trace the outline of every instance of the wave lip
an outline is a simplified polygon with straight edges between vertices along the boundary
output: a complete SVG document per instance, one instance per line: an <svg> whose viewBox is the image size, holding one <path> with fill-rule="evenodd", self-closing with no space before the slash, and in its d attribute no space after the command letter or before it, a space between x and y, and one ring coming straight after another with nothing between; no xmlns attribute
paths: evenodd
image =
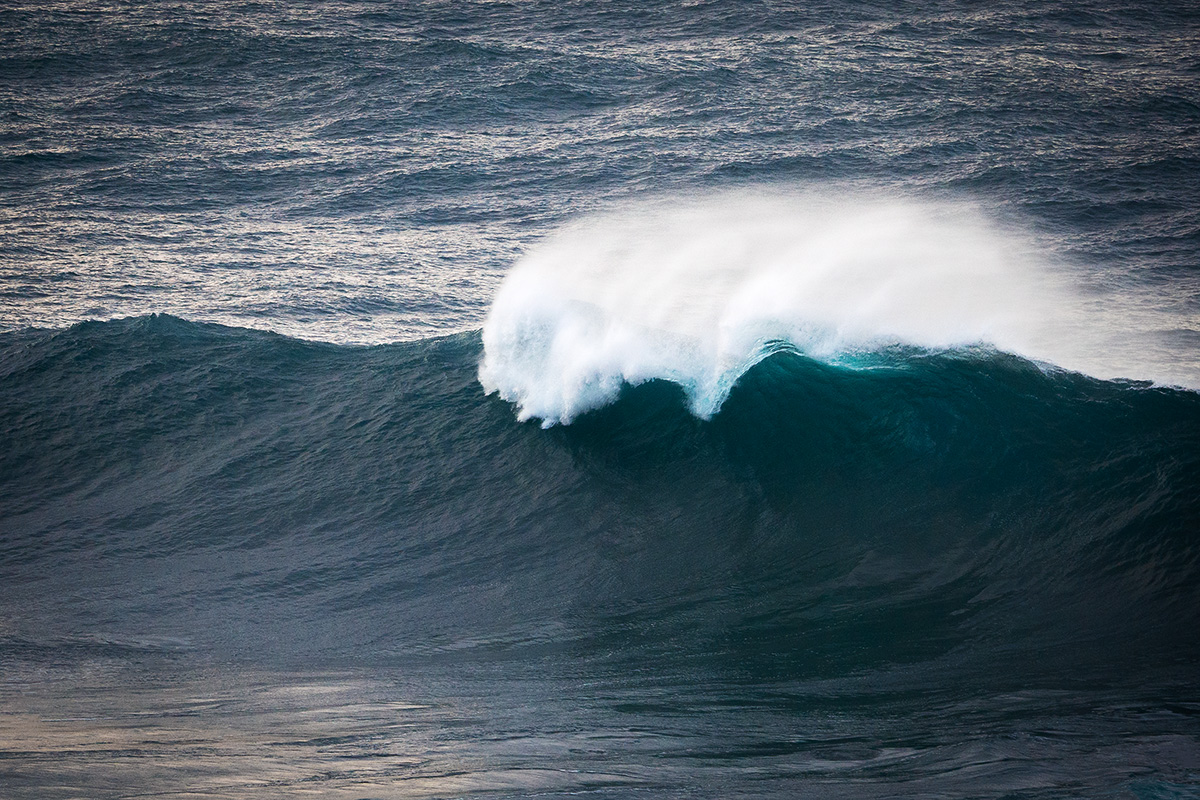
<svg viewBox="0 0 1200 800"><path fill-rule="evenodd" d="M478 374L484 389L518 405L518 417L567 424L580 414L614 401L622 386L661 378L682 386L693 414L707 418L719 409L733 384L751 366L779 349L794 349L824 362L855 367L877 362L876 354L899 345L935 350L980 345L1039 358L1054 337L1046 324L1066 302L1017 237L1003 235L970 205L842 196L741 194L682 204L652 203L583 220L566 228L522 258L504 280L483 328L484 355Z"/></svg>

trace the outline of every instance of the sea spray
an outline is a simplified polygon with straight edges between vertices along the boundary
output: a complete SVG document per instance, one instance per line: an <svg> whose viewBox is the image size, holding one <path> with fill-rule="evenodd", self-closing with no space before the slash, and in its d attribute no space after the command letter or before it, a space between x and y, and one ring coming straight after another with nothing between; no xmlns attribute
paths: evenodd
<svg viewBox="0 0 1200 800"><path fill-rule="evenodd" d="M1038 358L1051 356L1068 294L1050 280L1025 241L994 226L972 205L848 195L729 193L706 201L654 202L577 221L522 258L504 280L483 329L484 354L479 377L485 388L518 405L520 417L567 424L578 414L613 401L622 386L661 378L683 386L692 412L707 418L720 407L733 383L753 364L782 347L831 363L862 364L864 357L899 344L940 350L981 344Z"/></svg>
<svg viewBox="0 0 1200 800"><path fill-rule="evenodd" d="M707 200L656 200L574 221L521 258L502 283L483 328L484 357L478 374L484 389L518 405L518 417L562 424L614 400L622 387L662 378L683 387L691 410L702 418L716 413L736 380L762 358L785 348L828 363L851 367L871 366L896 347L935 351L979 346L1015 354L1053 368L1063 368L1102 378L1133 378L1192 388L1200 385L1200 370L1185 350L1162 347L1160 340L1183 323L1148 293L1138 301L1082 291L1071 267L1038 247L1034 236L993 222L973 203L856 194L827 188L824 192L729 192Z"/></svg>

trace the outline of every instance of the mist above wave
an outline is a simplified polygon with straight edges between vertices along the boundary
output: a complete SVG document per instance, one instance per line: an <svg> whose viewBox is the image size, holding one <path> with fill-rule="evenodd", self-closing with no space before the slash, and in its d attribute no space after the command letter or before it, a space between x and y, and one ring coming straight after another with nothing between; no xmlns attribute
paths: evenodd
<svg viewBox="0 0 1200 800"><path fill-rule="evenodd" d="M683 387L692 411L703 418L716 412L740 374L781 346L829 363L856 366L874 363L871 356L899 345L930 349L984 346L1104 377L1162 377L1113 355L1112 334L1120 321L1089 311L1063 278L1040 260L1030 239L990 222L973 204L857 195L831 190L804 194L728 193L704 200L656 201L575 221L534 248L513 267L499 289L483 329L484 355L478 376L485 389L517 404L519 418L559 424L614 400L623 385L664 378Z"/></svg>

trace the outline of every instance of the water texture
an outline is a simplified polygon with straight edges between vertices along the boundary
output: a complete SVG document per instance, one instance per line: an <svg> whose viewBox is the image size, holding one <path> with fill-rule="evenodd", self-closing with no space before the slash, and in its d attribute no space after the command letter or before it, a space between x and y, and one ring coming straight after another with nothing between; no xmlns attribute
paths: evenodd
<svg viewBox="0 0 1200 800"><path fill-rule="evenodd" d="M18 798L401 798L416 797L1200 798L1200 17L1190 6L1081 4L381 3L167 3L6 3L0 18L0 796Z"/></svg>

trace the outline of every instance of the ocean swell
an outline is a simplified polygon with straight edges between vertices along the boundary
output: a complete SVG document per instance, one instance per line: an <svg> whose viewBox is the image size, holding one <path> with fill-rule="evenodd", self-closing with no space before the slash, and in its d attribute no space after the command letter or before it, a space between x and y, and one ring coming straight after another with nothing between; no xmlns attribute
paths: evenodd
<svg viewBox="0 0 1200 800"><path fill-rule="evenodd" d="M960 655L970 680L989 680L1001 658L1009 672L1112 671L1116 643L1136 663L1197 653L1200 395L1057 372L997 352L905 353L890 366L848 369L795 353L775 353L746 371L708 422L691 415L681 386L660 380L620 388L616 402L549 431L514 423L509 406L478 391L479 338L474 334L376 347L340 347L159 316L0 335L0 426L19 435L0 454L0 574L4 586L0 658L82 641L188 641L197 650L265 660L318 657L386 660L421 653L554 646L587 657L700 664L792 678L855 673L866 668Z"/></svg>

